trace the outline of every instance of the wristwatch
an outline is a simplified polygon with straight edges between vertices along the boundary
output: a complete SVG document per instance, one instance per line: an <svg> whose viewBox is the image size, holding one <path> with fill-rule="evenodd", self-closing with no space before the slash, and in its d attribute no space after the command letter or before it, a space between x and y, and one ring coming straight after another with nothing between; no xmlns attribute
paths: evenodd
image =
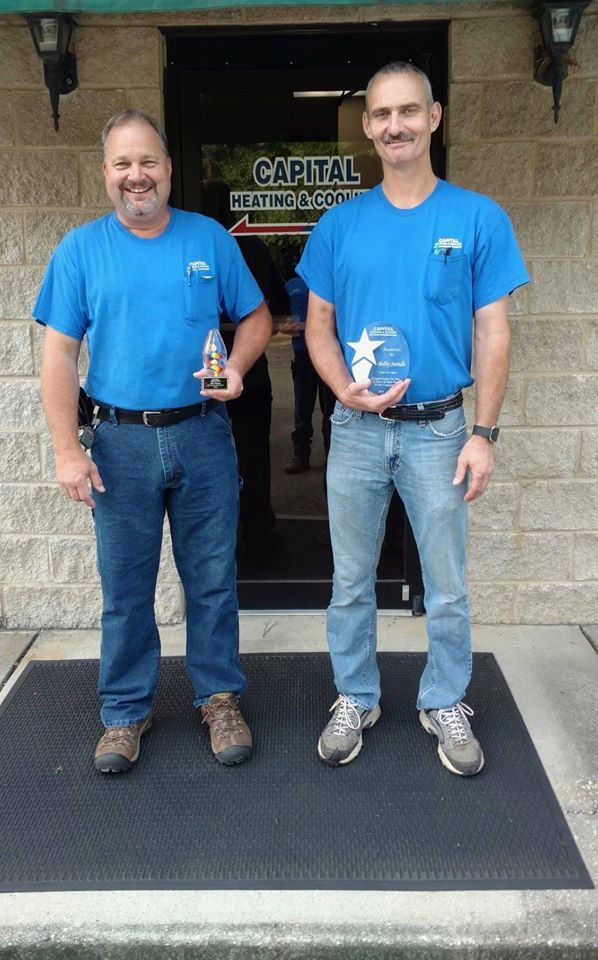
<svg viewBox="0 0 598 960"><path fill-rule="evenodd" d="M500 432L498 426L486 427L475 424L472 429L472 435L482 436L492 443L496 443Z"/></svg>

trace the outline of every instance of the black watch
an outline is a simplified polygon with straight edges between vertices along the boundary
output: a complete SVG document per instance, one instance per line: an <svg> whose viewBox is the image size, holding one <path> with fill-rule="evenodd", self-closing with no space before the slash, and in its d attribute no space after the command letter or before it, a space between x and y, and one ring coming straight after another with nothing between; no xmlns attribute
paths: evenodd
<svg viewBox="0 0 598 960"><path fill-rule="evenodd" d="M492 443L496 443L500 432L498 426L486 427L475 424L472 429L472 435L482 436Z"/></svg>

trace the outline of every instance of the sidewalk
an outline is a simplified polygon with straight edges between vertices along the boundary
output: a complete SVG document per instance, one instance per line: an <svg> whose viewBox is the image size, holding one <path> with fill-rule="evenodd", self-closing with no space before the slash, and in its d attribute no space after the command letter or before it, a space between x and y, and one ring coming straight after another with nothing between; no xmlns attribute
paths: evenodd
<svg viewBox="0 0 598 960"><path fill-rule="evenodd" d="M25 893L0 895L0 960L55 957L82 960L171 960L238 960L315 960L337 957L347 960L490 960L500 957L510 960L598 960L598 892L594 890L414 892L328 891L180 891ZM598 627L568 626L474 627L474 650L494 653L513 693L593 880L598 883L598 753L594 733L598 707ZM98 631L53 631L10 633L0 631L0 680L11 674L0 694L3 698L28 660L98 657ZM242 615L242 652L324 651L324 617L320 615ZM379 650L425 650L425 620L388 615L379 617ZM162 628L164 655L183 654L184 627ZM339 788L339 813L342 817L342 792Z"/></svg>

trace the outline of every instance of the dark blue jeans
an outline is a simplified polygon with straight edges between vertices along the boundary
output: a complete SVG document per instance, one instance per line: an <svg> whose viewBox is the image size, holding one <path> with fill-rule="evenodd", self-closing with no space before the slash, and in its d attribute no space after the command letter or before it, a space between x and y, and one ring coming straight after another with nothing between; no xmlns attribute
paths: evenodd
<svg viewBox="0 0 598 960"><path fill-rule="evenodd" d="M330 447L330 417L334 408L335 399L331 391L319 377L314 368L307 351L293 351L291 366L294 389L294 422L295 428L291 435L295 457L300 460L308 461L310 457L313 432L312 418L317 397L322 415L322 431L325 455L327 455Z"/></svg>
<svg viewBox="0 0 598 960"><path fill-rule="evenodd" d="M239 477L232 436L225 409L219 406L176 425L160 428L103 421L97 429L92 453L106 489L102 495L94 491L97 558L103 593L101 661L98 691L102 702L101 718L106 727L140 722L150 711L159 673L160 641L153 608L165 513L169 520L174 556L186 598L187 631L186 662L197 706L208 701L212 693L228 691L238 694L245 688L245 679L239 663L235 552L239 494Z"/></svg>

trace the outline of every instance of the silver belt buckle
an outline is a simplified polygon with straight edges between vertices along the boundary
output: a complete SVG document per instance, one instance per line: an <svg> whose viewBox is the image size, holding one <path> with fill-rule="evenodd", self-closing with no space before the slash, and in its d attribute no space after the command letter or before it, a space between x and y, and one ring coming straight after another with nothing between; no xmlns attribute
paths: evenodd
<svg viewBox="0 0 598 960"><path fill-rule="evenodd" d="M152 424L148 423L147 416L160 414L161 411L157 410L151 410L147 411L143 411L142 416L143 423L148 426L152 426Z"/></svg>

